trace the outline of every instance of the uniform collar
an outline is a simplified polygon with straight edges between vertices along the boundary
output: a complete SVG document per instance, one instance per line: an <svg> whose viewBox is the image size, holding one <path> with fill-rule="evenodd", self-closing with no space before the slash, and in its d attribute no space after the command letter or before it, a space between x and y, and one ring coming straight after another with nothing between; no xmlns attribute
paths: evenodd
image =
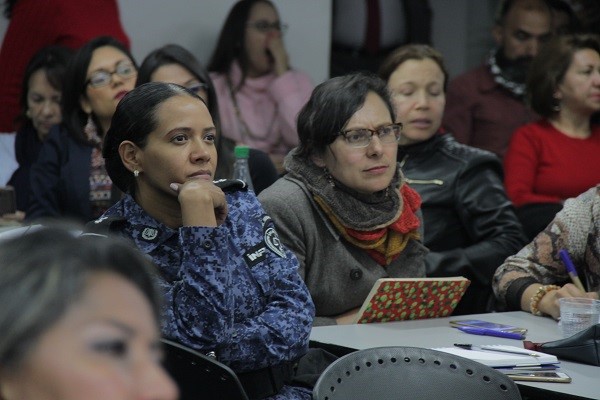
<svg viewBox="0 0 600 400"><path fill-rule="evenodd" d="M122 209L122 214L127 220L129 224L129 229L132 234L132 239L140 250L145 253L151 252L174 236L178 234L177 230L172 229L148 215L130 195L126 195L121 201Z"/></svg>

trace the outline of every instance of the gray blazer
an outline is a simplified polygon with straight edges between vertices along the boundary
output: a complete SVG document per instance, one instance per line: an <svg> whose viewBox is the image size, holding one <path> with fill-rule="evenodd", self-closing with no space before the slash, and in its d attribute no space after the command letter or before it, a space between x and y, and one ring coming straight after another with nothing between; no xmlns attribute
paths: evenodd
<svg viewBox="0 0 600 400"><path fill-rule="evenodd" d="M285 175L260 194L259 199L267 212L274 219L279 236L285 245L297 255L300 267L300 274L307 285L316 307L316 317L313 325L331 325L336 323L333 317L361 306L376 280L385 277L425 277L425 256L428 251L419 241L411 240L400 256L386 267L382 267L363 250L352 245L343 238L315 202L304 183Z"/></svg>

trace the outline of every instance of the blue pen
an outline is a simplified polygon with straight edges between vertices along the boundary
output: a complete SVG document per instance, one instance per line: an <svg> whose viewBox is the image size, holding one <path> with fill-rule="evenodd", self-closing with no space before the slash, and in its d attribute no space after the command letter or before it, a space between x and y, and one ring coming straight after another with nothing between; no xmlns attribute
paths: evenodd
<svg viewBox="0 0 600 400"><path fill-rule="evenodd" d="M520 333L502 331L483 328L467 327L456 327L463 332L471 334L479 335L492 336L510 339L522 340L526 336Z"/></svg>
<svg viewBox="0 0 600 400"><path fill-rule="evenodd" d="M567 250L562 248L559 252L559 255L565 265L567 271L571 279L575 286L583 292L587 292L583 286L579 278L575 267L571 259Z"/></svg>

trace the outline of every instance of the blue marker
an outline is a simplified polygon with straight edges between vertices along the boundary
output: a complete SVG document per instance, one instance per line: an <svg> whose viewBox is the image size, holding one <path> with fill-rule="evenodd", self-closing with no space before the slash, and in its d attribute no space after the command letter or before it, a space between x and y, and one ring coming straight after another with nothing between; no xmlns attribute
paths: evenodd
<svg viewBox="0 0 600 400"><path fill-rule="evenodd" d="M571 279L575 286L583 292L587 292L583 286L579 278L575 267L571 259L567 250L562 248L559 252L559 255L562 260Z"/></svg>
<svg viewBox="0 0 600 400"><path fill-rule="evenodd" d="M471 334L480 335L499 337L503 338L520 340L525 339L525 335L520 333L489 329L484 328L466 327L456 327L463 332Z"/></svg>

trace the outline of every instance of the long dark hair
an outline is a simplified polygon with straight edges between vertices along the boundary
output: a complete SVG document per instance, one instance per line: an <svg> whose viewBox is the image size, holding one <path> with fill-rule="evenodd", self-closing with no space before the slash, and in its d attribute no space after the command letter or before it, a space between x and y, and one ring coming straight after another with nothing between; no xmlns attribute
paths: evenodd
<svg viewBox="0 0 600 400"><path fill-rule="evenodd" d="M244 46L246 33L246 24L253 6L258 3L265 3L276 9L273 3L268 0L240 0L233 6L228 15L221 30L215 49L211 57L208 67L208 71L224 74L228 74L233 61L238 60L242 73L242 78L238 86L241 87L246 77L248 66L248 57Z"/></svg>
<svg viewBox="0 0 600 400"><path fill-rule="evenodd" d="M85 134L83 129L87 121L88 116L81 107L80 98L84 96L86 91L87 71L94 51L99 48L105 46L110 46L115 48L124 53L132 62L136 68L135 60L125 45L113 37L107 36L100 36L89 41L74 54L69 63L67 69L67 73L68 79L66 79L63 87L62 99L63 111L63 123L69 135L78 142L86 144L90 144ZM99 125L97 120L93 121Z"/></svg>
<svg viewBox="0 0 600 400"><path fill-rule="evenodd" d="M183 47L175 44L168 44L149 53L143 61L139 69L136 86L149 82L153 73L162 66L172 64L177 64L189 71L192 75L202 83L206 85L208 108L218 133L215 145L218 155L218 164L215 173L215 178L219 179L222 178L228 179L232 177L234 160L233 153L233 146L236 144L223 136L220 129L220 124L218 102L214 86L207 71L200 63L193 54Z"/></svg>

